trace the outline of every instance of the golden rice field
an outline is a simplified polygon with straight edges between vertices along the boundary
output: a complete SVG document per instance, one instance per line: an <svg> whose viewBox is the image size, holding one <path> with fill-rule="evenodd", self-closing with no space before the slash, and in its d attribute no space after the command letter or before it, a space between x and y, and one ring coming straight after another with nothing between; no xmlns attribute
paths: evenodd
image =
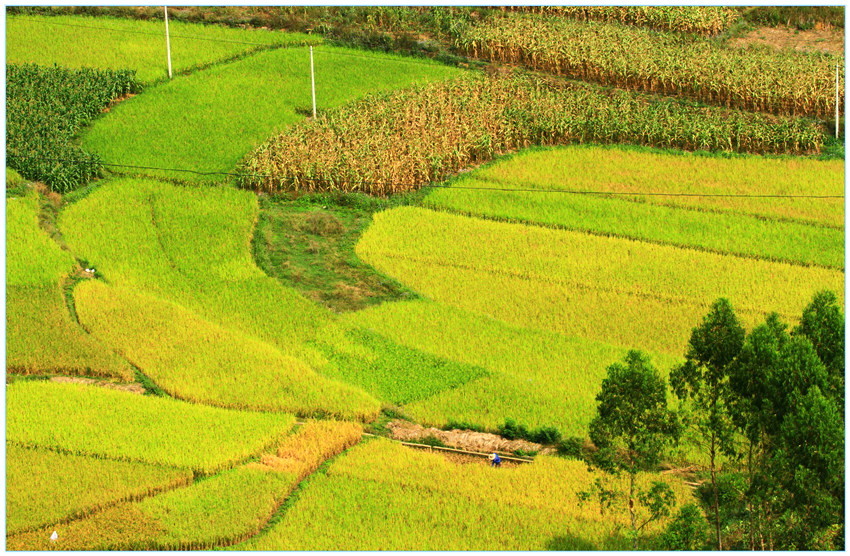
<svg viewBox="0 0 850 556"><path fill-rule="evenodd" d="M17 550L197 550L232 544L256 534L269 520L278 507L300 481L325 461L356 443L360 438L361 428L357 424L318 421L308 423L286 438L268 454L264 454L259 461L232 468L212 477L136 502L123 503L68 524L56 524L34 531L9 537L8 548ZM60 538L52 543L48 537L55 529Z"/></svg>
<svg viewBox="0 0 850 556"><path fill-rule="evenodd" d="M525 151L503 159L449 182L450 188L431 190L425 205L469 214L645 240L725 253L844 269L844 170L843 161L790 158L741 157L725 158L629 150L619 147L574 146L553 149ZM810 198L778 198L774 195L802 195Z"/></svg>
<svg viewBox="0 0 850 556"><path fill-rule="evenodd" d="M209 474L236 464L277 443L292 427L295 418L286 414L235 411L182 402L171 399L145 396L90 386L39 381L23 381L8 385L6 396L6 441L19 446L49 449L79 455L192 469L197 474Z"/></svg>
<svg viewBox="0 0 850 556"><path fill-rule="evenodd" d="M465 550L626 549L629 542L622 529L629 519L622 500L601 517L597 506L578 504L576 493L586 488L596 475L581 462L549 457L538 457L534 464L496 470L480 464L459 465L448 461L441 455L411 450L381 438L358 445L332 464L325 474L312 479L280 521L263 534L235 548L241 550ZM674 489L679 506L691 499L691 492L679 479L661 475L643 475L640 482L663 479ZM658 531L661 524L654 524L648 535Z"/></svg>
<svg viewBox="0 0 850 556"><path fill-rule="evenodd" d="M612 237L601 237L575 232L480 220L405 206L378 214L356 247L359 257L429 298L524 327L552 331L611 344L679 355L684 353L691 328L697 324L717 297L728 297L748 328L761 321L766 313L776 311L788 322L797 319L816 291L830 289L843 295L844 272L726 256Z"/></svg>
<svg viewBox="0 0 850 556"><path fill-rule="evenodd" d="M613 345L549 331L512 325L492 317L439 302L414 301L389 303L346 315L343 320L346 325L376 332L401 345L441 357L486 369L487 375L424 399L404 405L404 411L418 422L443 426L453 420L476 424L494 431L508 417L532 427L555 426L566 435L584 436L596 407L594 399L608 364L621 359L627 350ZM678 359L668 355L655 353L653 362L666 372Z"/></svg>
<svg viewBox="0 0 850 556"><path fill-rule="evenodd" d="M9 371L22 374L64 374L98 376L127 380L133 380L133 372L129 365L88 334L73 321L65 304L61 283L75 268L76 262L71 254L63 250L39 227L40 193L31 188L24 197L8 198L6 204L6 310L7 314L6 339L6 366Z"/></svg>
<svg viewBox="0 0 850 556"><path fill-rule="evenodd" d="M190 469L162 467L145 463L119 461L67 454L43 449L26 448L13 444L6 444L6 471L7 497L6 520L8 535L39 528L62 521L89 515L109 505L187 484L193 479Z"/></svg>

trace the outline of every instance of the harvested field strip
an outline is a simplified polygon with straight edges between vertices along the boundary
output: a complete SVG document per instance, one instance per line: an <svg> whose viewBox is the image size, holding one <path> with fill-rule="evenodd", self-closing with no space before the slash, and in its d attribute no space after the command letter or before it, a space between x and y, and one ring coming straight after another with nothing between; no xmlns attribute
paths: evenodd
<svg viewBox="0 0 850 556"><path fill-rule="evenodd" d="M150 82L168 79L164 47L164 24L162 20L134 20L104 17L17 15L6 18L7 32L6 51L7 63L34 63L46 65L57 64L68 68L91 67L105 69L135 69L141 81ZM296 43L320 44L324 39L299 33L274 32L262 29L235 29L217 25L194 24L171 20L169 24L173 71L177 74L259 49Z"/></svg>
<svg viewBox="0 0 850 556"><path fill-rule="evenodd" d="M707 39L593 21L575 22L566 19L525 14L513 14L509 17L493 18L471 29L456 41L456 46L465 54L506 63L525 65L536 70L617 87L687 97L710 104L788 115L805 115L827 119L835 117L835 68L844 65L843 58L827 54L751 49L744 51L727 48ZM844 88L842 72L839 88Z"/></svg>
<svg viewBox="0 0 850 556"><path fill-rule="evenodd" d="M257 534L296 485L325 460L341 452L359 440L361 428L352 423L310 422L283 441L273 454L263 455L261 463L249 463L195 483L187 488L179 489L135 503L119 505L85 519L56 528L60 539L52 546L49 539L51 527L33 533L14 536L9 539L9 547L14 549L37 550L55 549L66 550L190 550L207 549L235 543ZM133 527L125 526L132 521Z"/></svg>
<svg viewBox="0 0 850 556"><path fill-rule="evenodd" d="M635 347L676 355L682 353L690 331L716 297L728 297L748 326L760 321L765 313L776 311L792 321L818 290L831 289L842 295L843 272L737 258L621 239L480 220L406 207L377 214L373 224L357 244L357 253L368 262L432 299L487 315L523 327L550 330L625 347ZM795 285L780 291L764 286L775 283Z"/></svg>
<svg viewBox="0 0 850 556"><path fill-rule="evenodd" d="M60 282L77 265L70 253L62 250L39 226L40 194L30 189L23 198L7 199L6 212L7 245L6 252L6 362L7 370L19 374L58 374L87 375L132 380L133 374L130 366L89 335L73 321L64 300Z"/></svg>
<svg viewBox="0 0 850 556"><path fill-rule="evenodd" d="M591 7L569 6L524 6L520 7L502 7L506 10L522 11L568 18L583 21L596 21L617 22L627 25L639 26L662 30L693 33L703 35L714 35L724 30L741 17L740 12L734 8L717 6L595 6Z"/></svg>
<svg viewBox="0 0 850 556"><path fill-rule="evenodd" d="M845 164L840 160L827 161L792 157L775 158L758 156L724 157L707 156L684 152L676 154L609 146L575 145L569 147L527 150L482 168L452 183L475 188L479 182L491 182L505 188L577 191L598 191L615 193L618 199L627 199L650 204L750 215L770 219L827 226L843 230L845 217L844 198L780 198L784 195L817 196L844 196ZM461 191L437 190L430 195L430 199L450 198ZM636 193L704 194L708 196L642 196ZM755 198L746 195L776 195L781 197ZM573 203L577 196L560 197Z"/></svg>
<svg viewBox="0 0 850 556"><path fill-rule="evenodd" d="M233 465L277 442L292 426L294 417L284 414L253 413L199 406L169 399L142 396L89 386L43 382L19 382L7 387L7 441L24 446L61 449L81 455L103 456L108 458L190 468L196 473L209 474Z"/></svg>
<svg viewBox="0 0 850 556"><path fill-rule="evenodd" d="M75 293L81 322L98 338L138 366L164 391L182 400L236 409L289 412L301 415L330 414L343 418L367 420L376 417L380 407L378 402L357 388L321 376L300 360L284 355L274 346L209 322L178 305L127 289L109 286L100 282L91 282L79 286ZM165 346L161 342L162 337L171 339Z"/></svg>
<svg viewBox="0 0 850 556"><path fill-rule="evenodd" d="M328 113L324 118L288 130L260 146L240 167L240 186L264 192L338 190L384 195L404 191L442 180L470 166L492 160L495 156L536 145L555 145L587 142L635 144L689 150L711 150L737 152L802 153L820 152L824 138L822 130L811 121L770 116L688 104L554 79L532 77L478 77L463 78L370 97Z"/></svg>
<svg viewBox="0 0 850 556"><path fill-rule="evenodd" d="M116 106L85 133L82 141L85 148L102 156L104 162L141 166L174 168L210 172L232 172L242 158L262 142L293 124L304 120L311 107L309 51L305 48L290 48L260 53L233 63L219 66L161 85ZM397 88L459 75L459 70L435 63L432 68L419 64L410 64L406 58L371 53L367 58L338 55L356 52L348 49L326 47L315 54L317 105L324 111L371 92ZM226 176L194 176L190 174L142 170L147 175L168 176L183 180L222 181Z"/></svg>
<svg viewBox="0 0 850 556"><path fill-rule="evenodd" d="M192 471L155 466L148 464L113 461L99 458L61 454L47 450L33 449L7 444L6 451L7 489L7 534L13 534L83 517L111 505L189 483L192 479Z"/></svg>
<svg viewBox="0 0 850 556"><path fill-rule="evenodd" d="M588 485L594 477L582 462L540 457L532 464L514 468L494 469L478 465L455 465L439 455L410 450L386 440L374 440L359 445L333 463L326 476L318 477L301 493L297 502L267 534L237 548L254 550L484 550L496 547L507 550L625 548L628 540L616 532L628 518L622 501L618 501L608 516L600 516L597 508L579 506L575 493ZM681 483L671 480L680 505L692 496ZM659 476L643 476L640 481L663 478ZM551 545L559 537L564 544Z"/></svg>
<svg viewBox="0 0 850 556"><path fill-rule="evenodd" d="M425 301L391 303L345 315L343 324L364 329L384 336L395 343L449 360L486 369L489 375L404 406L405 412L419 422L443 427L451 421L473 423L493 431L509 417L530 428L555 425L564 435L584 436L596 405L594 399L607 366L623 357L625 349L602 343L552 332L512 326L493 318L440 303ZM676 362L676 358L662 355L653 355L653 362L665 372Z"/></svg>

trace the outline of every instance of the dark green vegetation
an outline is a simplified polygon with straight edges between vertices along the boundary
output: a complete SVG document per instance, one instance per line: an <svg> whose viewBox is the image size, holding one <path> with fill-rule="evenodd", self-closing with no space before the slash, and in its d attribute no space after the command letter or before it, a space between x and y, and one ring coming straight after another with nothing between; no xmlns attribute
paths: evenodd
<svg viewBox="0 0 850 556"><path fill-rule="evenodd" d="M24 178L46 182L54 191L67 192L99 176L102 168L99 157L84 151L73 142L77 133L114 100L125 95L140 91L132 70L106 71L90 69L72 70L56 67L50 68L29 64L8 66L6 75L7 121L7 165L17 170Z"/></svg>
<svg viewBox="0 0 850 556"><path fill-rule="evenodd" d="M375 212L416 200L411 196L397 196L390 198L378 198L356 193L307 195L294 199L278 196L260 196L260 213L253 239L253 253L259 267L267 274L298 290L308 298L337 312L357 310L383 302L416 298L415 294L394 280L379 273L371 266L362 262L354 252L354 246Z"/></svg>
<svg viewBox="0 0 850 556"><path fill-rule="evenodd" d="M741 8L744 20L753 25L761 25L773 27L783 25L795 28L799 30L806 30L814 28L818 25L832 26L844 29L845 8L841 6L758 6L754 7Z"/></svg>
<svg viewBox="0 0 850 556"><path fill-rule="evenodd" d="M630 352L624 364L613 364L598 396L598 414L588 429L595 449L576 447L568 451L614 474L654 468L663 456L665 445L677 442L680 432L673 419L681 418L689 435L697 435L709 458L708 479L698 488L701 502L714 527L708 541L705 521L691 508L683 508L659 540L661 549L774 550L778 549L839 550L844 547L844 364L835 354L844 352L844 317L834 293L823 290L805 307L800 325L790 330L775 312L747 334L726 298L717 300L700 325L693 330L684 362L670 371L670 385L681 402L678 417L666 412L665 384L640 352ZM662 486L638 495L640 502L653 508L652 515L663 515L668 511ZM584 498L607 495L599 487L586 493ZM694 543L698 538L707 541L701 546Z"/></svg>

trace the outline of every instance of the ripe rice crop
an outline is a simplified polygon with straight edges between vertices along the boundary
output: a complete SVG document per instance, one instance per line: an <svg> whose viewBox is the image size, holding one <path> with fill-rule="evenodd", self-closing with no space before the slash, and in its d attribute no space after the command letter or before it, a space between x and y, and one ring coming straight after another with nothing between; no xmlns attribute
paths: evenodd
<svg viewBox="0 0 850 556"><path fill-rule="evenodd" d="M139 88L132 71L124 70L107 71L85 68L77 70L24 64L20 65L8 65L6 73L7 125L6 164L16 170L25 178L44 182L56 191L67 192L98 176L102 168L98 157L87 153L74 142L76 134L94 118L113 100L129 93L137 92Z"/></svg>
<svg viewBox="0 0 850 556"><path fill-rule="evenodd" d="M329 414L351 419L372 420L378 415L380 404L358 388L320 376L304 362L283 354L276 347L239 332L216 325L175 304L129 290L92 281L78 287L75 293L80 319L90 332L139 367L164 391L182 400L230 408L295 413L300 415ZM162 338L170 338L164 345Z"/></svg>
<svg viewBox="0 0 850 556"><path fill-rule="evenodd" d="M292 426L294 419L291 415L234 411L184 403L170 399L144 396L82 385L26 381L7 386L7 441L18 445L59 450L75 454L188 468L208 474L232 465L277 442Z"/></svg>
<svg viewBox="0 0 850 556"><path fill-rule="evenodd" d="M328 313L263 273L254 263L250 249L250 240L258 209L256 195L229 188L178 187L165 182L124 178L107 182L87 197L63 210L58 222L69 245L85 257L109 283L179 304L210 322L239 331L279 347L287 355L308 357L301 343L313 339L319 330L331 321Z"/></svg>
<svg viewBox="0 0 850 556"><path fill-rule="evenodd" d="M434 189L424 202L427 206L494 218L527 222L753 257L844 269L844 198L753 198L746 195L843 195L844 162L794 159L737 158L725 159L628 151L611 148L572 147L552 150L526 152L453 180L449 189ZM592 195L562 193L566 191L602 193ZM629 195L628 192L645 192L657 195Z"/></svg>
<svg viewBox="0 0 850 556"><path fill-rule="evenodd" d="M503 7L503 9L514 11L522 11L569 18L581 21L596 21L617 22L627 25L639 26L662 30L692 33L703 35L714 35L724 30L741 17L740 12L734 8L717 6L554 6L524 6L522 7Z"/></svg>
<svg viewBox="0 0 850 556"><path fill-rule="evenodd" d="M354 353L329 352L330 367L324 371L329 376L359 386L380 399L399 405L431 397L441 392L454 389L488 374L485 369L434 356L418 350L398 345L379 334L360 329L347 332L353 341L369 350L368 354Z"/></svg>
<svg viewBox="0 0 850 556"><path fill-rule="evenodd" d="M12 534L83 516L120 501L147 495L159 490L173 488L191 481L193 475L189 470L161 467L148 464L107 460L91 457L63 454L46 450L24 448L11 444L6 449L7 534Z"/></svg>
<svg viewBox="0 0 850 556"><path fill-rule="evenodd" d="M466 167L491 160L494 156L535 145L554 145L581 142L628 143L693 150L698 149L744 152L801 153L820 151L824 134L811 122L659 100L618 90L604 91L594 86L528 77L502 78L469 77L370 97L328 113L325 117L282 133L258 148L242 165L241 186L265 192L333 190L358 191L382 195L408 190L442 179Z"/></svg>
<svg viewBox="0 0 850 556"><path fill-rule="evenodd" d="M405 413L418 422L444 427L451 421L472 423L494 431L509 417L531 429L553 425L566 436L584 436L596 409L595 397L607 365L622 359L627 350L615 346L547 331L514 326L486 316L436 302L415 301L390 303L345 315L342 323L378 333L397 344L452 361L486 369L487 375L404 406ZM665 372L677 359L661 354L652 357L654 363Z"/></svg>
<svg viewBox="0 0 850 556"><path fill-rule="evenodd" d="M164 24L162 20L133 20L108 17L19 15L6 17L7 40L6 45L7 64L33 63L49 65L57 64L66 68L133 69L140 80L148 83L167 79L167 63L165 49ZM276 32L263 29L235 29L222 26L187 23L171 19L169 23L173 72L178 74L263 48L294 44L321 44L322 38L299 33ZM157 15L162 16L161 7Z"/></svg>
<svg viewBox="0 0 850 556"><path fill-rule="evenodd" d="M249 463L196 483L186 488L178 489L134 503L123 504L77 522L55 527L59 536L54 548L68 550L196 550L231 544L258 533L300 480L313 471L326 459L339 453L359 440L361 431L359 426L351 423L309 422L284 440L273 455L264 455L261 463ZM52 548L49 538L52 527L32 533L9 538L9 546L16 549L43 550ZM127 522L135 523L132 527L126 527Z"/></svg>
<svg viewBox="0 0 850 556"><path fill-rule="evenodd" d="M621 531L629 519L621 499L605 515L594 505L579 506L576 492L586 488L598 474L589 472L583 462L540 456L531 464L513 468L495 469L480 464L458 465L437 454L415 451L384 440L375 440L357 446L332 464L326 476L317 477L300 494L298 500L267 533L235 548L245 550L463 550L625 549L629 541ZM640 483L661 479L673 486L679 506L691 500L692 495L679 480L664 475L643 475ZM654 533L665 525L663 521L648 526Z"/></svg>
<svg viewBox="0 0 850 556"><path fill-rule="evenodd" d="M708 39L661 33L645 29L592 21L577 22L559 18L517 14L508 17L492 18L480 25L472 27L456 40L456 46L465 54L511 64L521 64L539 71L625 88L671 95L680 95L710 104L788 115L805 115L827 119L835 117L835 68L844 66L843 59L829 54L753 48L742 50L724 47ZM843 90L843 74L838 87Z"/></svg>
<svg viewBox="0 0 850 556"><path fill-rule="evenodd" d="M7 199L6 210L6 314L6 366L8 371L23 374L64 374L101 376L132 380L133 373L129 365L87 334L72 320L61 290L60 282L75 266L74 258L62 249L39 227L38 218L40 198L36 190L29 190L24 197Z"/></svg>
<svg viewBox="0 0 850 556"><path fill-rule="evenodd" d="M728 297L746 325L751 326L775 310L787 321L795 321L816 290L829 289L843 294L844 272L734 257L630 240L475 219L407 206L376 214L373 223L356 246L356 252L365 261L431 299L490 316L518 326L554 331L617 345L678 355L683 353L691 330L718 297Z"/></svg>
<svg viewBox="0 0 850 556"><path fill-rule="evenodd" d="M311 106L311 94L309 53L306 48L289 48L258 53L237 62L218 66L160 85L117 105L83 135L82 143L87 150L98 153L105 162L126 165L173 168L204 172L232 172L241 159L269 137L304 119ZM416 61L397 56L330 47L315 49L316 88L317 108L324 111L374 91L386 90L456 76L460 70L435 63ZM182 172L165 172L127 168L111 168L115 171L192 180L221 181L229 178L222 175L201 176Z"/></svg>

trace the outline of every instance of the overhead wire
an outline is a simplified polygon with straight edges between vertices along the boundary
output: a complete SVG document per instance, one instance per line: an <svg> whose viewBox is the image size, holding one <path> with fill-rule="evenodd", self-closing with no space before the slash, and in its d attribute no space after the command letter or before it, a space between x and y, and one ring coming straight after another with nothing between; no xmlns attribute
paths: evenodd
<svg viewBox="0 0 850 556"><path fill-rule="evenodd" d="M656 192L634 191L577 190L542 188L527 188L493 187L486 186L476 187L445 184L428 184L416 186L406 183L362 180L360 184L384 187L401 187L436 188L506 192L568 194L583 195L644 196L726 198L770 198L793 199L843 199L844 195L769 194L707 193ZM277 179L295 181L326 182L328 179L297 176L285 176L256 173L241 173L222 171L205 171L186 169L124 164L43 157L29 155L7 154L7 158L27 158L48 162L71 163L82 163L110 167L185 173L206 176L218 175L236 177L272 177Z"/></svg>

